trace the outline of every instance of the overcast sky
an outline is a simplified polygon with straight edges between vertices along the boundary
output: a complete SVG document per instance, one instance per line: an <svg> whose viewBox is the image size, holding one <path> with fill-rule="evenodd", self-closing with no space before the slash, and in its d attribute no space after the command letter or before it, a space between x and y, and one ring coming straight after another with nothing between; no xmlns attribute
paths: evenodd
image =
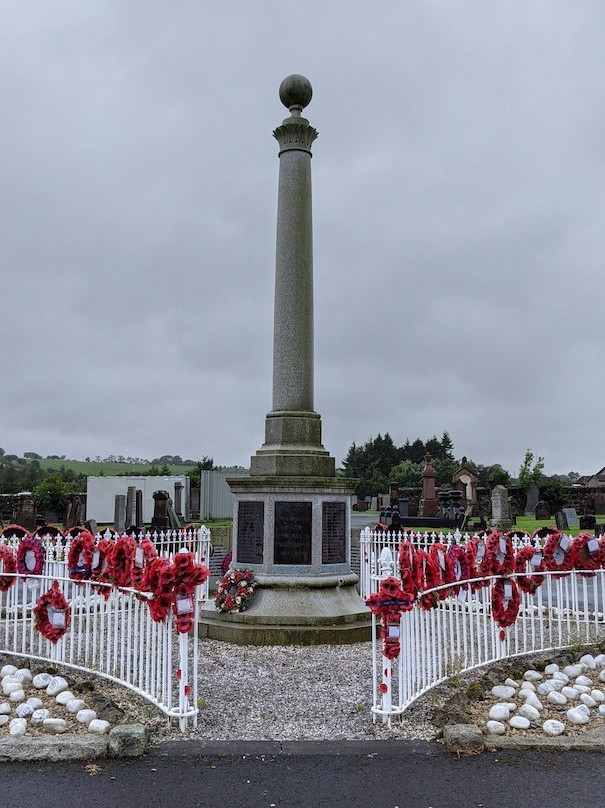
<svg viewBox="0 0 605 808"><path fill-rule="evenodd" d="M401 0L376 4L346 0L204 2L200 0L31 0L4 4L0 12L0 70L2 81L0 216L1 301L0 443L8 452L68 455L213 456L216 463L246 465L263 440L265 413L271 409L272 327L278 149L271 132L287 114L278 97L279 83L290 72L307 75L315 93L305 115L320 133L313 150L315 313L315 405L322 415L324 444L340 462L350 445L389 430L396 443L450 431L456 456L503 465L515 475L527 447L546 458L546 473L593 472L605 465L604 269L605 259L605 4L600 0Z"/></svg>

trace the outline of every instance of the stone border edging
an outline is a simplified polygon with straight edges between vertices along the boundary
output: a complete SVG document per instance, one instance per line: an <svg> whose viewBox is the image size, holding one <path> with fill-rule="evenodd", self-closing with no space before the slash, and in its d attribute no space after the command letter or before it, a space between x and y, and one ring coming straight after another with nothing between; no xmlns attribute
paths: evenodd
<svg viewBox="0 0 605 808"><path fill-rule="evenodd" d="M148 749L148 735L146 727L142 724L124 724L113 727L107 735L65 733L61 735L43 735L12 737L0 740L0 762L27 761L51 761L56 762L74 760L90 760L103 757L134 757L142 755Z"/></svg>
<svg viewBox="0 0 605 808"><path fill-rule="evenodd" d="M445 725L443 736L446 750L453 753L462 754L476 754L484 751L505 750L511 749L516 750L532 749L555 752L579 751L605 752L605 724L575 736L537 737L484 735L478 726L471 724Z"/></svg>

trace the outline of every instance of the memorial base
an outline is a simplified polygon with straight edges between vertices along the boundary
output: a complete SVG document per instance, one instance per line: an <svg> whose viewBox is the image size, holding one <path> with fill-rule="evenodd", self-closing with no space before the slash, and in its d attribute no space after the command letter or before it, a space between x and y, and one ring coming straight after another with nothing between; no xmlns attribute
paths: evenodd
<svg viewBox="0 0 605 808"><path fill-rule="evenodd" d="M361 599L356 587L357 576L352 574L340 576L283 577L257 575L258 584L247 612L232 614L224 614L217 611L211 599L200 611L200 633L202 637L243 645L301 645L344 644L367 641L371 638L371 614Z"/></svg>

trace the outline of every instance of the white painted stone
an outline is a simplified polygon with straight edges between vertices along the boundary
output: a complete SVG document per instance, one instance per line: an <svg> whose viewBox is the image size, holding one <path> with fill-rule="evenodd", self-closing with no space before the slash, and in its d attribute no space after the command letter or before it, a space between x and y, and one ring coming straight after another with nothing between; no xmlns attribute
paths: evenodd
<svg viewBox="0 0 605 808"><path fill-rule="evenodd" d="M97 718L97 714L94 710L90 709L81 709L76 715L77 721L84 724L89 725L91 721Z"/></svg>
<svg viewBox="0 0 605 808"><path fill-rule="evenodd" d="M558 706L561 706L567 704L567 698L563 694L556 691L552 691L552 692L548 694L547 699L548 703Z"/></svg>
<svg viewBox="0 0 605 808"><path fill-rule="evenodd" d="M7 702L2 702L4 703L0 703L0 715L5 714L10 714L12 711L12 706Z"/></svg>
<svg viewBox="0 0 605 808"><path fill-rule="evenodd" d="M504 724L499 721L495 720L489 720L486 725L487 729L490 734L498 735L502 735L506 733L506 728Z"/></svg>
<svg viewBox="0 0 605 808"><path fill-rule="evenodd" d="M26 734L27 729L27 725L24 719L17 718L12 720L9 725L9 734L12 736L22 736Z"/></svg>
<svg viewBox="0 0 605 808"><path fill-rule="evenodd" d="M535 693L530 693L525 700L525 704L529 704L530 705L538 710L543 710L543 705L541 701L540 701Z"/></svg>
<svg viewBox="0 0 605 808"><path fill-rule="evenodd" d="M60 693L55 697L55 701L59 704L64 706L71 700L75 698L75 696L70 690L65 690Z"/></svg>
<svg viewBox="0 0 605 808"><path fill-rule="evenodd" d="M47 688L51 681L54 677L48 673L40 673L33 677L32 683L34 688L39 689L43 689Z"/></svg>
<svg viewBox="0 0 605 808"><path fill-rule="evenodd" d="M17 707L15 712L17 717L24 718L29 718L33 714L34 710L31 706L26 703L20 703Z"/></svg>
<svg viewBox="0 0 605 808"><path fill-rule="evenodd" d="M561 691L564 686L566 686L566 684L563 680L559 679L554 679L554 677L551 681L554 690Z"/></svg>
<svg viewBox="0 0 605 808"><path fill-rule="evenodd" d="M497 698L508 699L512 698L515 694L515 688L504 685L497 685L491 688L491 694L497 697Z"/></svg>
<svg viewBox="0 0 605 808"><path fill-rule="evenodd" d="M10 718L8 715L3 714L1 715L0 716L0 727L3 726L9 722Z"/></svg>
<svg viewBox="0 0 605 808"><path fill-rule="evenodd" d="M597 668L601 668L605 667L605 654L600 654L595 657L595 661Z"/></svg>
<svg viewBox="0 0 605 808"><path fill-rule="evenodd" d="M22 684L11 679L3 681L2 687L4 695L9 696L13 692L17 690L22 690L23 688Z"/></svg>
<svg viewBox="0 0 605 808"><path fill-rule="evenodd" d="M531 721L537 721L540 717L540 713L538 709L526 703L520 707L518 711L518 715L524 716Z"/></svg>
<svg viewBox="0 0 605 808"><path fill-rule="evenodd" d="M575 687L565 686L560 692L569 700L573 701L578 699L580 695L578 691Z"/></svg>
<svg viewBox="0 0 605 808"><path fill-rule="evenodd" d="M530 726L530 720L522 715L514 715L509 721L509 725L514 728L519 729L528 729Z"/></svg>
<svg viewBox="0 0 605 808"><path fill-rule="evenodd" d="M511 687L515 689L519 689L519 683L514 680L510 678L507 678L504 683L505 686Z"/></svg>
<svg viewBox="0 0 605 808"><path fill-rule="evenodd" d="M41 699L36 697L31 697L26 700L26 703L32 707L35 710L39 709L43 707L43 703Z"/></svg>
<svg viewBox="0 0 605 808"><path fill-rule="evenodd" d="M598 708L598 715L601 717L605 717L605 704L601 704Z"/></svg>
<svg viewBox="0 0 605 808"><path fill-rule="evenodd" d="M586 708L587 712L582 712L582 707L586 707L584 705L577 706L579 707L572 708L567 711L567 718L569 722L575 725L581 725L589 723L590 717L588 712L588 708Z"/></svg>
<svg viewBox="0 0 605 808"><path fill-rule="evenodd" d="M521 690L530 690L534 692L536 692L536 686L533 682L529 681L524 681L521 686Z"/></svg>
<svg viewBox="0 0 605 808"><path fill-rule="evenodd" d="M590 654L586 654L580 658L580 664L585 664L587 668L591 670L595 670L597 666L596 661L594 656Z"/></svg>
<svg viewBox="0 0 605 808"><path fill-rule="evenodd" d="M109 722L99 719L93 719L88 726L89 732L94 732L100 734L105 734L109 732L110 726Z"/></svg>
<svg viewBox="0 0 605 808"><path fill-rule="evenodd" d="M600 704L601 703L605 702L605 694L600 690L594 689L592 690L591 690L590 694L595 701Z"/></svg>
<svg viewBox="0 0 605 808"><path fill-rule="evenodd" d="M43 724L44 720L50 718L50 710L43 708L35 710L31 717L31 721L32 725L38 726Z"/></svg>
<svg viewBox="0 0 605 808"><path fill-rule="evenodd" d="M554 719L549 719L544 722L542 726L543 730L547 735L552 736L556 736L560 735L565 731L565 727L563 723Z"/></svg>
<svg viewBox="0 0 605 808"><path fill-rule="evenodd" d="M578 676L575 680L575 685L581 685L591 687L593 683L591 679L584 675L580 675L582 676Z"/></svg>
<svg viewBox="0 0 605 808"><path fill-rule="evenodd" d="M580 699L583 704L590 708L593 708L597 706L597 702L594 700L590 694L581 694Z"/></svg>
<svg viewBox="0 0 605 808"><path fill-rule="evenodd" d="M511 713L515 711L516 710L518 705L514 702L507 702L506 705L508 706L509 710Z"/></svg>
<svg viewBox="0 0 605 808"><path fill-rule="evenodd" d="M526 681L535 682L539 681L543 679L543 674L538 671L534 670L528 670L523 674L523 679Z"/></svg>
<svg viewBox="0 0 605 808"><path fill-rule="evenodd" d="M65 719L55 718L48 718L43 721L42 726L44 731L50 734L61 734L67 731L67 725Z"/></svg>
<svg viewBox="0 0 605 808"><path fill-rule="evenodd" d="M12 691L9 696L9 701L17 703L24 701L26 697L23 689Z"/></svg>
<svg viewBox="0 0 605 808"><path fill-rule="evenodd" d="M599 677L598 677L600 682L605 682L605 670L601 670L600 674L599 672Z"/></svg>
<svg viewBox="0 0 605 808"><path fill-rule="evenodd" d="M549 675L549 676L560 670L558 665L555 663L551 663L544 668L544 674Z"/></svg>
<svg viewBox="0 0 605 808"><path fill-rule="evenodd" d="M494 720L498 721L509 720L511 712L507 704L503 703L498 703L493 705L489 711L488 718Z"/></svg>
<svg viewBox="0 0 605 808"><path fill-rule="evenodd" d="M67 702L65 706L67 710L71 713L75 714L81 710L85 708L85 703L83 699L73 698Z"/></svg>
<svg viewBox="0 0 605 808"><path fill-rule="evenodd" d="M569 676L563 672L559 671L558 671L553 674L552 679L553 680L558 680L563 681L566 685L569 681Z"/></svg>
<svg viewBox="0 0 605 808"><path fill-rule="evenodd" d="M52 678L48 685L46 689L47 694L51 696L55 696L59 694L59 693L68 689L68 683L63 677L57 676Z"/></svg>
<svg viewBox="0 0 605 808"><path fill-rule="evenodd" d="M18 669L14 675L14 676L17 681L24 682L32 682L33 678L32 674L30 669L26 668Z"/></svg>
<svg viewBox="0 0 605 808"><path fill-rule="evenodd" d="M0 671L0 678L4 678L6 676L16 673L18 669L13 665L7 664L9 665L4 665Z"/></svg>
<svg viewBox="0 0 605 808"><path fill-rule="evenodd" d="M590 687L580 684L574 684L574 688L576 689L579 694L588 693L590 693L591 689Z"/></svg>
<svg viewBox="0 0 605 808"><path fill-rule="evenodd" d="M569 665L563 668L563 672L569 677L574 679L578 676L582 674L582 666L578 664L579 665Z"/></svg>
<svg viewBox="0 0 605 808"><path fill-rule="evenodd" d="M540 683L537 688L538 694L546 696L551 692L553 692L555 689L554 685L552 681L548 680Z"/></svg>

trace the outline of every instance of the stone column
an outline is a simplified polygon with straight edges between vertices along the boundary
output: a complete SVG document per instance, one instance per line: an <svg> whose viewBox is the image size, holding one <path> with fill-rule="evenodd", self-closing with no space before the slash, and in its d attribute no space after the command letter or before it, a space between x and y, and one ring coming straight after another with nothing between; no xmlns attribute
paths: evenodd
<svg viewBox="0 0 605 808"><path fill-rule="evenodd" d="M130 527L134 526L136 522L136 486L128 486L126 497L126 525Z"/></svg>
<svg viewBox="0 0 605 808"><path fill-rule="evenodd" d="M335 463L321 443L321 417L314 409L313 298L311 146L318 133L300 113L311 101L312 89L308 80L299 74L284 78L279 91L281 101L291 113L273 133L279 144L280 171L279 175L275 278L272 411L267 414L264 444L251 460L251 476L301 476L334 477Z"/></svg>
<svg viewBox="0 0 605 808"><path fill-rule="evenodd" d="M115 495L114 516L114 528L120 535L124 532L126 524L126 495Z"/></svg>

